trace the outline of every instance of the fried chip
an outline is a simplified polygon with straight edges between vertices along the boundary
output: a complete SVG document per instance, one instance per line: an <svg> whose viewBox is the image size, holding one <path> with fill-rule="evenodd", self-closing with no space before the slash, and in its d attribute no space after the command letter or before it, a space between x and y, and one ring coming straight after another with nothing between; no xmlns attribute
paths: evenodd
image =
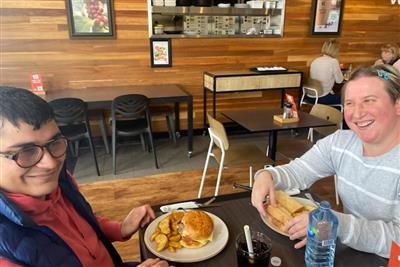
<svg viewBox="0 0 400 267"><path fill-rule="evenodd" d="M170 226L170 216L165 217L163 220L161 220L158 226L160 229L161 233L166 234L164 235L168 235L171 231Z"/></svg>
<svg viewBox="0 0 400 267"><path fill-rule="evenodd" d="M168 245L168 239L166 235L162 234L158 234L155 238L156 244L157 242L157 246L156 250L159 252L165 249Z"/></svg>
<svg viewBox="0 0 400 267"><path fill-rule="evenodd" d="M182 246L179 242L182 238L179 232L179 225L184 215L184 211L174 211L169 215L162 219L158 224L156 228L150 238L151 241L156 241L157 246L156 250L159 252L166 249L171 252L176 252L176 249L182 248Z"/></svg>

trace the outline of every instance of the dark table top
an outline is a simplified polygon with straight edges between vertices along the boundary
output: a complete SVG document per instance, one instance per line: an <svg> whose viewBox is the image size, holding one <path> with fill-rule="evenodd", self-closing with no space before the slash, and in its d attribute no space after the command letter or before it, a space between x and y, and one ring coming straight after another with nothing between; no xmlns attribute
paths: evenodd
<svg viewBox="0 0 400 267"><path fill-rule="evenodd" d="M206 208L204 210L216 215L225 222L229 230L229 239L227 245L219 254L212 258L201 262L193 263L170 263L177 267L182 266L194 266L215 267L226 266L235 267L237 264L235 249L235 239L238 234L242 232L245 224L249 225L252 230L265 233L272 241L273 247L271 257L276 256L282 259L281 267L293 267L304 266L304 257L305 249L294 249L295 241L292 241L287 237L277 233L264 224L256 209L250 205L250 192L245 192L230 195L218 196L215 203L220 206ZM373 267L386 266L388 261L376 255L357 251L338 242L336 249L335 262L335 266L340 267L358 266ZM142 260L156 257L145 247L143 239L145 229L139 231ZM159 211L159 206L154 206L155 211Z"/></svg>
<svg viewBox="0 0 400 267"><path fill-rule="evenodd" d="M137 86L133 85L125 86L90 87L83 89L70 89L50 91L46 92L46 95L44 96L45 100L49 101L60 98L71 97L79 98L89 103L94 102L111 102L115 97L126 94L142 94L146 96L152 100L156 99L169 98L180 98L191 97L191 95L187 93L177 85L171 84L165 85L143 85Z"/></svg>
<svg viewBox="0 0 400 267"><path fill-rule="evenodd" d="M222 114L252 132L258 132L280 130L287 130L304 128L315 127L331 126L335 126L335 123L324 120L317 117L301 111L298 111L299 117L299 121L292 123L281 123L274 121L273 116L282 114L283 110L280 108L273 109L252 109L232 111L226 111L222 112Z"/></svg>

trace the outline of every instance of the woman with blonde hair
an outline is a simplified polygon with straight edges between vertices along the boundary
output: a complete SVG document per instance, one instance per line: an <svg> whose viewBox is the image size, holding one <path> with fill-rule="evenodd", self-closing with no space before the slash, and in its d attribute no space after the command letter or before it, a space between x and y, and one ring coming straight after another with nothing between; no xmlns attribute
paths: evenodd
<svg viewBox="0 0 400 267"><path fill-rule="evenodd" d="M334 39L331 39L324 42L321 51L321 56L313 60L310 66L310 77L311 79L319 81L321 85L322 93L318 97L318 103L325 104L340 104L341 101L340 96L335 94L333 90L335 83L340 84L342 83L344 79L340 67L339 62L336 58L338 54L340 46L338 41ZM314 101L316 96L307 95L310 101Z"/></svg>
<svg viewBox="0 0 400 267"><path fill-rule="evenodd" d="M391 65L379 65L377 66L361 66L352 73L342 92L344 108L344 117L351 130L339 130L319 141L305 154L287 164L260 170L255 174L252 192L252 203L258 210L262 216L266 216L264 201L268 195L271 204L276 206L275 188L281 190L287 190L296 188L302 190L308 188L318 180L336 175L337 179L336 188L343 206L343 212L335 212L339 220L338 229L338 238L341 243L360 251L377 254L388 259L392 241L400 243L400 166L399 162L400 148L400 73ZM307 232L309 219L308 214L302 214L290 220L285 226L291 240L302 239L295 244L295 248L301 248L306 244Z"/></svg>
<svg viewBox="0 0 400 267"><path fill-rule="evenodd" d="M382 57L377 60L376 60L374 65L387 64L391 65L397 69L399 72L400 70L400 57L399 53L400 53L398 44L393 43L389 43L384 45L381 48L381 56Z"/></svg>

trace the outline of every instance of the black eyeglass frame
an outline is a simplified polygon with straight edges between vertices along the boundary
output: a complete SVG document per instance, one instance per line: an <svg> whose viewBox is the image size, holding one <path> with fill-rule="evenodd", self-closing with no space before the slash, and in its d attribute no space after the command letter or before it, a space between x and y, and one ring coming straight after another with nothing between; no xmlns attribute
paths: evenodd
<svg viewBox="0 0 400 267"><path fill-rule="evenodd" d="M45 144L43 145L39 145L33 144L22 148L15 152L8 152L10 153L4 152L0 152L0 157L15 161L18 166L22 168L29 168L37 164L43 158L44 154L44 148L47 148L46 149L50 155L54 158L60 158L65 155L68 147L68 140L63 136L59 136L50 140ZM40 148L41 152L41 154L37 161L32 164L26 166L22 166L18 161L18 154L22 151L28 148L33 148L31 147L36 147ZM54 156L50 149L48 147L55 142L60 140L64 140L65 144L65 152L58 156Z"/></svg>

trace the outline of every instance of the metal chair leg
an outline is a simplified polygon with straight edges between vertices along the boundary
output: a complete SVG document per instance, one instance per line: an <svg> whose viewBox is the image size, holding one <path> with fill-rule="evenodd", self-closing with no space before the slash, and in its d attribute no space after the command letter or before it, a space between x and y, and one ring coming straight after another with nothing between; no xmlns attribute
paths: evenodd
<svg viewBox="0 0 400 267"><path fill-rule="evenodd" d="M93 156L96 170L98 176L100 176L100 175L97 159L95 149L92 138L89 136L88 135L89 146Z"/></svg>
<svg viewBox="0 0 400 267"><path fill-rule="evenodd" d="M108 143L107 136L106 125L103 112L102 111L99 115L99 124L103 141L104 143L105 149L107 154L110 154L109 144Z"/></svg>
<svg viewBox="0 0 400 267"><path fill-rule="evenodd" d="M141 135L140 133L140 138L142 146L143 151L146 151L146 142L143 132Z"/></svg>
<svg viewBox="0 0 400 267"><path fill-rule="evenodd" d="M212 153L213 141L214 140L211 140L207 154L206 160L204 168L202 177L198 194L198 198L202 197L201 196L204 184L207 171L210 157Z"/></svg>
<svg viewBox="0 0 400 267"><path fill-rule="evenodd" d="M148 132L150 145L153 155L155 164L155 167L158 169L159 168L157 158L155 149L153 139L151 132Z"/></svg>
<svg viewBox="0 0 400 267"><path fill-rule="evenodd" d="M176 144L176 138L174 122L172 115L173 114L167 113L166 116L167 125L169 134L169 137L172 138L174 143Z"/></svg>
<svg viewBox="0 0 400 267"><path fill-rule="evenodd" d="M115 131L117 130L113 129L112 136L112 171L115 176L116 173L116 135Z"/></svg>

